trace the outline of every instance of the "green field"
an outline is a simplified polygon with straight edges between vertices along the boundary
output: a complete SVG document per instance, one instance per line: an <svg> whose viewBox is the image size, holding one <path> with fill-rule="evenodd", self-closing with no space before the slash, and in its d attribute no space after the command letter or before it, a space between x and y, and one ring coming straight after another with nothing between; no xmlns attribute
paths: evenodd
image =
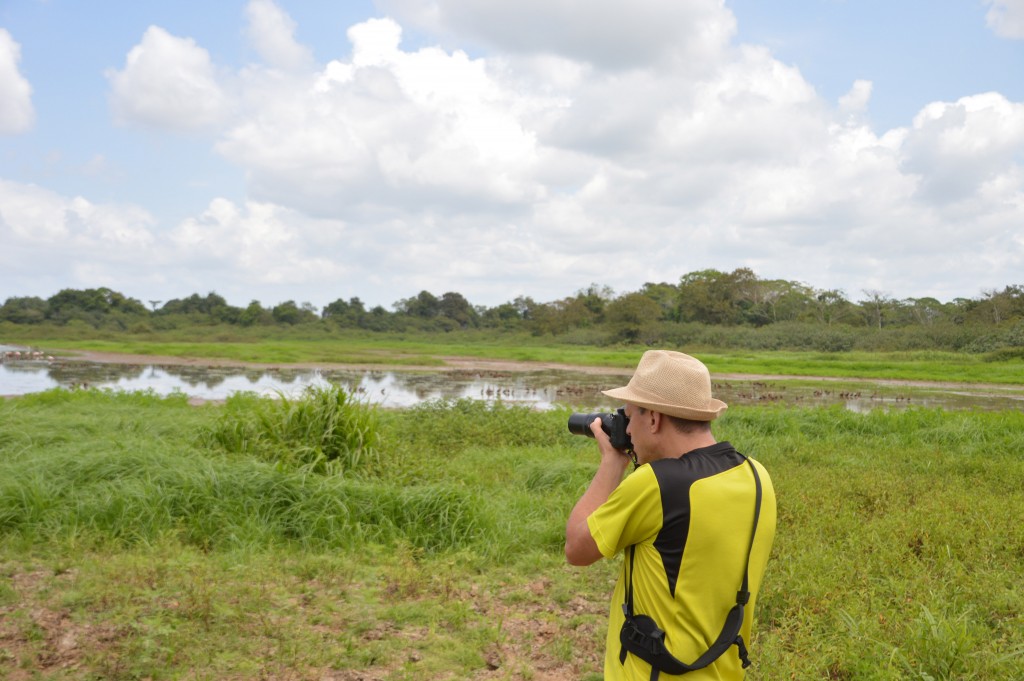
<svg viewBox="0 0 1024 681"><path fill-rule="evenodd" d="M447 356L632 369L646 346L597 347L581 345L546 343L526 336L512 337L466 333L458 335L368 336L364 334L339 335L322 339L241 339L234 335L213 336L196 341L136 340L75 340L39 338L21 341L59 356L72 357L81 350L183 358L202 358L241 363L274 364L345 364L431 367L443 365ZM889 352L760 352L740 351L726 352L696 348L676 348L699 356L715 374L766 374L798 377L823 376L863 379L887 379L1024 385L1024 358L1016 354L977 354L937 351Z"/></svg>
<svg viewBox="0 0 1024 681"><path fill-rule="evenodd" d="M618 560L579 570L565 565L562 553L563 520L594 471L594 442L566 433L566 414L467 402L431 403L409 410L377 411L332 390L282 401L239 396L222 405L189 406L184 396L55 391L0 402L0 679L599 679L607 601ZM1024 414L909 410L855 414L841 409L732 408L717 424L717 435L766 463L779 499L779 529L757 612L750 679L1024 679L1024 590L1020 583L1024 536L1019 510L1024 506Z"/></svg>

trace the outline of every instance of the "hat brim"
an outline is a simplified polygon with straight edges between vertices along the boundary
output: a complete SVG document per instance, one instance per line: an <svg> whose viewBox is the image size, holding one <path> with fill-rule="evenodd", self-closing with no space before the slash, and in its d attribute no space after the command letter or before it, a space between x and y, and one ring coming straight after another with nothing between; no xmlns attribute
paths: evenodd
<svg viewBox="0 0 1024 681"><path fill-rule="evenodd" d="M710 398L706 409L700 409L671 404L667 404L653 400L648 396L642 394L629 386L603 391L604 395L664 414L690 420L701 421L709 421L714 420L724 411L728 408L727 404L715 398Z"/></svg>

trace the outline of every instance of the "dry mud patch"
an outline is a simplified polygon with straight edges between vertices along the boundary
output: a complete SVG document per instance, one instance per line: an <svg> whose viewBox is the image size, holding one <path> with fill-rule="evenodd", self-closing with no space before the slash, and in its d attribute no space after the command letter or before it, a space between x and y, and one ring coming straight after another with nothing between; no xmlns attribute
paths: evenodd
<svg viewBox="0 0 1024 681"><path fill-rule="evenodd" d="M105 624L104 619L118 620L124 615L109 616L110 601L117 598L114 585L109 595L71 609L60 604L76 589L76 571L31 570L22 572L9 563L0 573L8 585L0 605L0 680L25 681L32 679L89 679L138 678L127 655L140 641L153 634L142 620L133 625ZM560 604L553 596L551 579L542 577L526 584L491 589L478 585L446 591L441 602L458 602L473 613L469 626L498 627L499 635L477 652L484 664L479 668L467 671L425 670L416 677L431 681L459 679L557 681L574 681L600 671L607 604L604 596L595 600L579 594ZM231 681L281 680L294 681L386 681L392 678L407 678L431 651L433 633L425 626L404 626L381 620L360 634L360 640L367 645L386 639L392 643L388 657L366 667L342 669L309 665L298 668L287 666L273 653L288 641L257 633L262 627L253 625L250 633L266 640L254 642L256 648L266 652L253 662L259 671L245 674L221 669L216 678ZM315 622L323 617L315 602L298 597L291 599L286 613L274 613L284 620ZM433 592L412 593L401 585L394 586L385 599L396 601L423 600L432 605L439 596ZM327 624L308 625L326 640L343 636L348 614ZM212 670L201 668L168 668L168 678L209 678ZM166 602L151 607L176 608L178 603ZM253 620L265 617L265 613L249 613ZM184 653L193 660L204 656Z"/></svg>

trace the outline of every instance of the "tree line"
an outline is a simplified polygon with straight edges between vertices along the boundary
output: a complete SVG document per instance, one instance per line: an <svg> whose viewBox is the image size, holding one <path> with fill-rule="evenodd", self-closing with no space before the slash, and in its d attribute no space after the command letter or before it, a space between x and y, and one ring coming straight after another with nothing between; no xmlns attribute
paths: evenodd
<svg viewBox="0 0 1024 681"><path fill-rule="evenodd" d="M746 267L729 272L707 269L686 273L678 282L646 283L639 290L616 295L609 287L593 284L557 301L539 302L525 295L492 307L471 304L460 292L437 294L425 291L395 302L389 310L380 305L368 307L357 297L339 298L319 310L311 304L290 300L268 307L255 299L245 307L232 306L216 292L179 299L140 301L107 288L62 290L49 298L9 297L0 308L0 323L19 325L87 325L96 329L141 333L182 328L192 325L226 325L242 327L300 327L316 325L328 329L360 329L371 332L450 332L473 329L490 329L555 337L565 341L593 344L622 343L706 343L718 346L839 350L883 344L889 349L935 348L980 351L1024 347L1024 285L984 291L978 298L958 298L944 303L932 297L897 299L880 290L864 290L856 301L837 289L818 289L799 282L763 279Z"/></svg>

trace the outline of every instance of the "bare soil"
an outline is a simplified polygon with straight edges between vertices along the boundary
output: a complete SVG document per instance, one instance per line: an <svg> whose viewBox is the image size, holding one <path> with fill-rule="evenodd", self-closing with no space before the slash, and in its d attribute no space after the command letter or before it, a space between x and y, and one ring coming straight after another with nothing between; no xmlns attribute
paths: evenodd
<svg viewBox="0 0 1024 681"><path fill-rule="evenodd" d="M0 678L12 681L56 679L133 678L125 655L144 628L104 623L101 602L94 613L75 612L61 603L60 593L74 590L77 574L73 568L56 574L51 570L16 571L6 564L11 590L17 596L0 606ZM540 577L524 586L488 591L475 586L451 591L449 598L463 603L487 622L501 623L502 638L481 651L484 664L468 678L484 681L519 679L538 681L573 681L601 669L607 601L577 596L560 605L552 599L550 578ZM421 643L430 633L419 627L400 628L385 622L362 633L362 640L368 643L385 638L402 641L406 651L391 659L360 669L285 667L268 654L257 674L233 673L225 677L233 681L384 681L389 678L408 678L402 670L422 660ZM323 620L324 614L298 598L290 615L304 621ZM408 600L425 596L398 590L390 598ZM175 609L183 606L176 600L143 606ZM568 642L572 650L567 658L553 642ZM451 675L424 674L423 679L452 679ZM187 677L206 678L204 670L196 669ZM271 651L281 641L267 639L266 648ZM339 633L327 624L330 636Z"/></svg>

